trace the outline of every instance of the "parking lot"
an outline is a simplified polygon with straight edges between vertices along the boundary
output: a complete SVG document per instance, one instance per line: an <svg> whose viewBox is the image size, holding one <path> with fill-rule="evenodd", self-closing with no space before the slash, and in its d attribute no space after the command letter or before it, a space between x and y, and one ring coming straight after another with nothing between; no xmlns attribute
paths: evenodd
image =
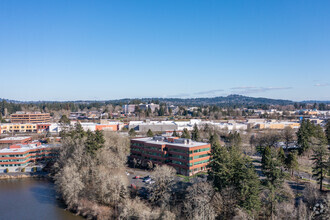
<svg viewBox="0 0 330 220"><path fill-rule="evenodd" d="M148 183L143 182L143 178L147 176L150 176L152 180L152 171L144 170L137 168L127 168L126 170L129 174L128 177L130 186L132 184L133 184L140 188L145 187L146 187L150 184ZM198 175L200 176L188 177L185 178L181 176L177 176L175 177L175 181L182 181L187 182L199 179L199 180L206 181L207 176L205 175ZM137 179L133 178L135 177L137 176L141 177Z"/></svg>
<svg viewBox="0 0 330 220"><path fill-rule="evenodd" d="M143 178L149 175L150 176L152 172L150 171L139 169L128 168L125 170L129 173L128 178L130 182L130 185L133 184L137 186L138 187L145 187L149 185L148 183L143 182ZM138 179L134 179L135 176L140 176L140 178Z"/></svg>

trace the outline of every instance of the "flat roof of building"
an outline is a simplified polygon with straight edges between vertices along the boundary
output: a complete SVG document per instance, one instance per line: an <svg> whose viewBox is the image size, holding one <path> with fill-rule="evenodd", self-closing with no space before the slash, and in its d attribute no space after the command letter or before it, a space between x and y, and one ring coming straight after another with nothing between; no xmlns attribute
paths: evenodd
<svg viewBox="0 0 330 220"><path fill-rule="evenodd" d="M157 145L171 145L180 147L184 147L189 148L201 146L207 145L209 143L197 142L193 141L189 139L180 138L175 140L175 142L171 142L167 141L166 140L165 136L163 140L159 140L155 139L152 137L147 137L145 138L136 138L131 140L139 141L143 141L143 142L152 144ZM182 141L182 143L178 142L181 141Z"/></svg>
<svg viewBox="0 0 330 220"><path fill-rule="evenodd" d="M22 126L25 125L32 125L34 126L41 123L0 123L1 126L7 126L5 125L9 126L22 125Z"/></svg>
<svg viewBox="0 0 330 220"><path fill-rule="evenodd" d="M29 137L8 137L1 139L0 140L1 141L18 141L32 138L28 136Z"/></svg>
<svg viewBox="0 0 330 220"><path fill-rule="evenodd" d="M49 113L34 112L17 112L12 114L13 115L27 115L42 114L51 114Z"/></svg>
<svg viewBox="0 0 330 220"><path fill-rule="evenodd" d="M19 148L10 148L12 149L8 148L0 149L0 154L7 153L16 153L23 152L34 149L40 149L52 147L57 147L60 145L50 145L46 144L37 146L36 144L30 144L26 145L17 145L21 147Z"/></svg>

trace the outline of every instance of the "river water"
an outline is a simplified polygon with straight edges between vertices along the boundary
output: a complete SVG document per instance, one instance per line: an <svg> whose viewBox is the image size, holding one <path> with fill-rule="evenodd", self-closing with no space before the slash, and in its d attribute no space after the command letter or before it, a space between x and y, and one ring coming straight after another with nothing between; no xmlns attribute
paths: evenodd
<svg viewBox="0 0 330 220"><path fill-rule="evenodd" d="M46 180L33 179L28 178L26 179L18 179L0 180L0 220L82 220L83 218L75 215L64 209L65 207L63 203L56 199L56 192L54 188L54 184Z"/></svg>

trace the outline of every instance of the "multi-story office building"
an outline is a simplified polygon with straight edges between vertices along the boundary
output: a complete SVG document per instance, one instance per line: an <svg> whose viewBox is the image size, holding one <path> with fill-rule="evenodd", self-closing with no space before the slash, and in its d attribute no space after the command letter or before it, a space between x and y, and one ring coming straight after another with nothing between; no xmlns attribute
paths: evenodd
<svg viewBox="0 0 330 220"><path fill-rule="evenodd" d="M43 113L37 112L31 113L19 112L15 113L17 114L12 114L11 117L11 122L14 123L49 123L50 121L50 114L48 113Z"/></svg>
<svg viewBox="0 0 330 220"><path fill-rule="evenodd" d="M135 105L133 104L129 104L127 105L123 105L122 108L122 112L125 114L129 114L134 112L135 110Z"/></svg>
<svg viewBox="0 0 330 220"><path fill-rule="evenodd" d="M41 133L49 131L49 126L50 128L51 123L41 123L37 124L37 133Z"/></svg>
<svg viewBox="0 0 330 220"><path fill-rule="evenodd" d="M8 168L12 171L20 171L20 169L26 166L32 162L48 160L53 158L57 153L58 147L49 145L42 145L38 144L30 144L24 145L18 144L16 145L12 145L8 148L0 150L0 169L4 169Z"/></svg>
<svg viewBox="0 0 330 220"><path fill-rule="evenodd" d="M21 133L33 133L37 132L37 124L27 123L29 124L15 124L9 123L11 124L5 123L4 124L0 124L1 130L0 128L0 133L3 134Z"/></svg>
<svg viewBox="0 0 330 220"><path fill-rule="evenodd" d="M151 112L155 112L155 110L160 108L160 105L158 104L151 103L149 104L139 104L139 109L145 111L149 109L150 107Z"/></svg>
<svg viewBox="0 0 330 220"><path fill-rule="evenodd" d="M136 112L135 111L136 107L141 110L144 111L148 110L150 107L151 112L155 112L155 110L160 108L160 106L161 105L152 103L148 104L142 104L142 103L138 105L132 104L123 105L122 107L122 111L124 114L128 114Z"/></svg>
<svg viewBox="0 0 330 220"><path fill-rule="evenodd" d="M138 159L142 161L150 161L155 164L166 164L175 168L177 173L188 176L192 175L201 171L205 171L209 162L210 158L211 147L209 143L195 142L188 139L184 139L175 137L167 137L158 136L151 138L137 138L131 140L131 159Z"/></svg>

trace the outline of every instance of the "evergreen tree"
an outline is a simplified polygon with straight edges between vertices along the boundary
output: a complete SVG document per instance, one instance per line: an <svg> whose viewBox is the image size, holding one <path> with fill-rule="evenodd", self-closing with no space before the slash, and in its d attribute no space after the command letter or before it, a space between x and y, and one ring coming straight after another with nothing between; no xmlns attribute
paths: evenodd
<svg viewBox="0 0 330 220"><path fill-rule="evenodd" d="M263 167L263 172L266 178L265 180L265 184L267 188L268 188L270 193L268 199L270 206L270 211L271 219L274 215L275 209L275 207L278 202L280 198L278 195L282 186L284 179L284 174L281 169L281 164L279 160L277 160L277 154L275 150L269 148L269 152L268 149L265 154L264 162Z"/></svg>
<svg viewBox="0 0 330 220"><path fill-rule="evenodd" d="M162 105L158 111L158 116L164 116L165 110L164 112L164 108Z"/></svg>
<svg viewBox="0 0 330 220"><path fill-rule="evenodd" d="M146 117L150 117L150 114L148 110L145 110L145 115Z"/></svg>
<svg viewBox="0 0 330 220"><path fill-rule="evenodd" d="M329 177L330 175L330 156L328 156L328 159L327 164L328 170L327 171Z"/></svg>
<svg viewBox="0 0 330 220"><path fill-rule="evenodd" d="M215 133L213 134L211 134L209 139L209 143L210 143L212 148L214 147L212 146L220 145L219 138L219 136Z"/></svg>
<svg viewBox="0 0 330 220"><path fill-rule="evenodd" d="M195 122L194 127L191 135L191 139L195 141L199 141L200 137L199 130L197 125Z"/></svg>
<svg viewBox="0 0 330 220"><path fill-rule="evenodd" d="M210 133L211 131L209 124L205 124L203 130L205 133Z"/></svg>
<svg viewBox="0 0 330 220"><path fill-rule="evenodd" d="M147 133L148 138L149 137L153 137L154 135L152 131L151 130L150 128Z"/></svg>
<svg viewBox="0 0 330 220"><path fill-rule="evenodd" d="M60 121L59 119L59 123L69 125L70 124L70 120L69 119L66 115L62 115Z"/></svg>
<svg viewBox="0 0 330 220"><path fill-rule="evenodd" d="M280 164L285 165L285 162L286 158L285 153L282 147L280 147L278 151L278 160L282 163Z"/></svg>
<svg viewBox="0 0 330 220"><path fill-rule="evenodd" d="M262 153L262 158L261 162L262 164L262 168L265 168L266 164L267 162L268 164L268 159L271 158L271 148L267 146L268 147L265 147Z"/></svg>
<svg viewBox="0 0 330 220"><path fill-rule="evenodd" d="M190 135L189 131L185 128L184 127L181 137L182 138L190 139L191 138Z"/></svg>
<svg viewBox="0 0 330 220"><path fill-rule="evenodd" d="M105 140L102 131L96 130L95 132L91 132L89 129L86 133L87 138L86 141L86 151L92 155L94 155L96 152L98 150L104 146Z"/></svg>
<svg viewBox="0 0 330 220"><path fill-rule="evenodd" d="M222 189L226 187L230 184L230 179L232 179L232 177L233 173L232 173L230 168L229 167L231 162L232 162L228 151L223 147L218 144L214 144L211 149L210 162L208 165L209 168L208 173L208 178L212 181L214 186L216 190L220 191Z"/></svg>
<svg viewBox="0 0 330 220"><path fill-rule="evenodd" d="M78 122L73 126L75 127L70 127L69 130L64 129L60 131L60 136L62 137L66 137L66 136L70 137L74 139L82 138L87 135L86 134L86 133L83 128L79 122Z"/></svg>
<svg viewBox="0 0 330 220"><path fill-rule="evenodd" d="M313 159L313 176L317 178L317 181L320 186L320 190L322 191L323 187L323 181L327 172L329 171L329 166L328 162L329 158L329 154L328 150L325 145L321 144L319 144L315 146L313 150L313 155L311 159L312 161Z"/></svg>
<svg viewBox="0 0 330 220"><path fill-rule="evenodd" d="M0 123L5 123L6 121L2 118L2 114L0 112Z"/></svg>
<svg viewBox="0 0 330 220"><path fill-rule="evenodd" d="M135 137L136 135L136 133L134 129L132 128L131 128L128 133L130 137Z"/></svg>
<svg viewBox="0 0 330 220"><path fill-rule="evenodd" d="M300 147L298 153L299 151L299 155L300 155L309 150L311 146L310 142L311 137L313 137L315 128L313 124L308 120L303 119L301 123L300 127L297 133L298 143L298 144Z"/></svg>
<svg viewBox="0 0 330 220"><path fill-rule="evenodd" d="M327 139L328 145L330 145L330 120L328 120L326 126L325 127L325 131Z"/></svg>
<svg viewBox="0 0 330 220"><path fill-rule="evenodd" d="M137 105L136 104L134 112L139 114L141 111L140 107Z"/></svg>
<svg viewBox="0 0 330 220"><path fill-rule="evenodd" d="M293 171L298 168L299 164L298 163L297 154L294 150L293 152L290 152L285 160L285 164L286 168L289 168L287 169L291 170L291 176L293 176Z"/></svg>
<svg viewBox="0 0 330 220"><path fill-rule="evenodd" d="M328 144L327 138L325 132L324 132L322 127L320 125L316 125L315 127L314 125L314 130L313 137L316 138L317 142L319 142L319 144L326 145ZM313 143L313 140L312 141Z"/></svg>
<svg viewBox="0 0 330 220"><path fill-rule="evenodd" d="M235 191L238 195L237 199L238 201L238 205L246 210L251 214L257 211L260 207L260 201L259 197L260 189L260 182L258 176L255 171L255 169L251 161L239 151L237 147L232 147L228 148L220 146L216 141L212 148L211 155L211 159L209 164L208 177L213 183L215 189L218 191L224 190L228 187L233 187Z"/></svg>
<svg viewBox="0 0 330 220"><path fill-rule="evenodd" d="M260 192L260 182L259 178L251 161L245 160L246 164L240 164L244 168L239 172L243 175L240 181L240 188L239 186L240 194L240 206L246 209L249 213L254 213L252 212L258 213L261 204L259 196Z"/></svg>
<svg viewBox="0 0 330 220"><path fill-rule="evenodd" d="M324 103L319 103L318 109L322 111L323 110L327 110L327 105Z"/></svg>
<svg viewBox="0 0 330 220"><path fill-rule="evenodd" d="M98 130L94 132L88 130L86 133L80 123L76 123L74 127L70 127L70 129L61 131L60 135L64 138L69 137L73 139L82 139L86 138L85 145L86 152L91 153L89 154L94 155L98 149L102 148L104 146L105 140L102 131Z"/></svg>
<svg viewBox="0 0 330 220"><path fill-rule="evenodd" d="M281 164L279 160L277 160L277 154L275 150L269 148L269 152L268 149L265 154L264 160L263 173L265 174L266 178L266 183L269 184L275 188L277 188L283 181L284 176L282 172L281 171Z"/></svg>
<svg viewBox="0 0 330 220"><path fill-rule="evenodd" d="M241 139L240 135L236 130L235 132L231 133L233 132L230 132L227 138L228 142L229 142L229 146L240 146L241 144Z"/></svg>
<svg viewBox="0 0 330 220"><path fill-rule="evenodd" d="M81 124L78 122L75 124L75 127L73 135L75 135L79 138L81 138L85 136L86 134L86 133L83 128Z"/></svg>
<svg viewBox="0 0 330 220"><path fill-rule="evenodd" d="M175 131L177 130L174 130L172 136L175 137L179 137L179 134Z"/></svg>

